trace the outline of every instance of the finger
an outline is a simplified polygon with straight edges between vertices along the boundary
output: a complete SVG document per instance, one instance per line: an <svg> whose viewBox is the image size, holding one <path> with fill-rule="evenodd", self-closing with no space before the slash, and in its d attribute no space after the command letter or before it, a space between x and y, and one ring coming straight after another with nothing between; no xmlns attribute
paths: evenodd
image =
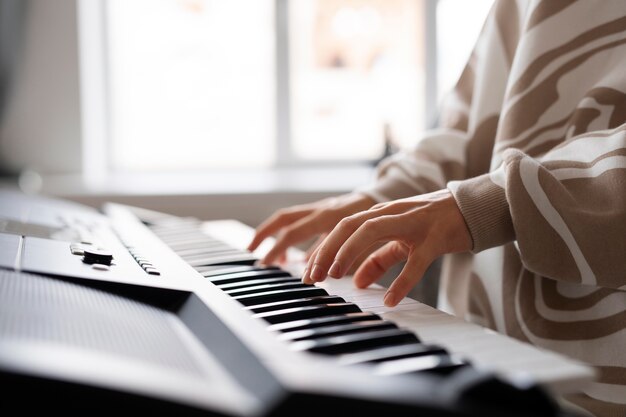
<svg viewBox="0 0 626 417"><path fill-rule="evenodd" d="M408 247L398 242L389 242L369 256L356 271L354 275L354 283L359 288L365 288L380 279L387 270L398 263L405 260L408 255Z"/></svg>
<svg viewBox="0 0 626 417"><path fill-rule="evenodd" d="M318 229L319 225L317 221L317 215L310 215L299 220L293 224L285 228L281 234L277 239L274 245L261 261L266 264L271 264L277 258L283 255L289 247L306 240L312 236L319 233Z"/></svg>
<svg viewBox="0 0 626 417"><path fill-rule="evenodd" d="M367 233L371 232L370 228L375 228L380 224L386 222L386 220L374 220L384 218L386 214L394 214L403 212L406 208L406 204L398 204L391 205L387 204L342 219L326 238L324 242L319 248L317 255L310 260L308 264L311 280L318 282L323 281L329 272L332 277L338 278L342 277L354 262L358 255L372 246L377 243L377 240L368 239L366 244L362 242L355 254L345 263L335 257L340 248L344 247L347 240L368 221L372 223L366 227ZM368 237L366 235L359 238L359 239Z"/></svg>
<svg viewBox="0 0 626 417"><path fill-rule="evenodd" d="M311 256L324 240L327 235L327 233L325 233L318 237L318 238L306 251L304 260L308 263L308 262L311 258Z"/></svg>
<svg viewBox="0 0 626 417"><path fill-rule="evenodd" d="M358 214L347 217L341 220L337 225L328 235L323 242L318 248L315 255L310 258L308 265L310 273L310 277L313 281L320 282L326 278L329 267L333 260L336 253L343 244L360 226L371 215L367 212L363 212Z"/></svg>
<svg viewBox="0 0 626 417"><path fill-rule="evenodd" d="M313 260L316 258L318 252L321 245L314 249L308 262L304 270L303 275L302 281L306 284L310 284L314 283L314 281L311 277L311 272Z"/></svg>
<svg viewBox="0 0 626 417"><path fill-rule="evenodd" d="M253 251L268 237L274 234L282 228L302 218L310 213L310 209L303 209L305 208L295 209L286 209L280 210L271 215L268 219L263 222L256 228L254 237L247 248L249 251Z"/></svg>
<svg viewBox="0 0 626 417"><path fill-rule="evenodd" d="M422 278L428 266L432 261L429 256L424 256L417 251L413 251L401 272L398 276L392 283L388 289L384 297L384 302L386 306L391 307L396 306L403 298L407 296L410 291Z"/></svg>
<svg viewBox="0 0 626 417"><path fill-rule="evenodd" d="M400 236L401 232L405 225L400 221L398 216L384 216L366 220L341 246L334 255L333 263L330 270L330 274L335 277L339 277L343 276L361 254L379 242L392 240ZM332 255L327 252L327 256Z"/></svg>

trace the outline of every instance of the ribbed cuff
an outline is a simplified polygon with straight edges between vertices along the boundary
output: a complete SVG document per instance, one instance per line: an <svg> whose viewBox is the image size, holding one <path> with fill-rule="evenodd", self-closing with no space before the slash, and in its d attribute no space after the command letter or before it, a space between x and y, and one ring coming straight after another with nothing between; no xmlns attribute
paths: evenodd
<svg viewBox="0 0 626 417"><path fill-rule="evenodd" d="M506 198L505 190L491 181L489 174L462 181L455 181L448 183L447 187L453 194L461 212L464 217L473 241L473 247L472 252L476 253L494 247L502 245L515 239L515 235L509 205Z"/></svg>

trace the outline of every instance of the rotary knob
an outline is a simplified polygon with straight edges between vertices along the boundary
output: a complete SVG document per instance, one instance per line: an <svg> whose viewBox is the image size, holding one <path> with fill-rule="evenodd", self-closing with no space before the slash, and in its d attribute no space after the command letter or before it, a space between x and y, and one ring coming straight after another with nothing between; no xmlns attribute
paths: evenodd
<svg viewBox="0 0 626 417"><path fill-rule="evenodd" d="M106 250L101 249L89 248L84 250L83 262L90 264L94 264L111 265L113 258L113 254Z"/></svg>

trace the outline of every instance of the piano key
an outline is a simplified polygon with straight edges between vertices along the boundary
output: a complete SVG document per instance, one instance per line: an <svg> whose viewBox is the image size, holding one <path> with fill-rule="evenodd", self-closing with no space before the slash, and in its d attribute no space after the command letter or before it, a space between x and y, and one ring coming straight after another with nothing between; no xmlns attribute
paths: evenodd
<svg viewBox="0 0 626 417"><path fill-rule="evenodd" d="M174 252L186 250L197 249L201 249L209 247L220 246L224 243L216 244L211 241L203 240L196 240L188 242L172 243L167 244Z"/></svg>
<svg viewBox="0 0 626 417"><path fill-rule="evenodd" d="M321 288L314 286L306 286L302 287L278 290L267 291L259 293L235 296L234 299L238 301L245 306L260 304L265 303L277 302L285 300L296 299L306 297L322 296L329 295L328 292Z"/></svg>
<svg viewBox="0 0 626 417"><path fill-rule="evenodd" d="M214 244L224 245L225 243L216 240L205 235L201 233L195 233L193 234L189 234L173 236L164 236L160 237L162 241L171 246L191 244L198 243L200 242L207 245Z"/></svg>
<svg viewBox="0 0 626 417"><path fill-rule="evenodd" d="M350 303L332 303L330 304L314 305L310 306L300 307L283 310L260 313L255 314L253 317L264 319L266 321L271 324L281 323L285 322L318 317L350 313L361 312L357 305Z"/></svg>
<svg viewBox="0 0 626 417"><path fill-rule="evenodd" d="M307 319L271 325L266 328L270 331L289 332L315 328L345 323L351 323L361 321L378 320L382 319L378 315L371 312L356 312L358 313L353 313Z"/></svg>
<svg viewBox="0 0 626 417"><path fill-rule="evenodd" d="M191 230L196 230L200 229L201 225L201 221L197 219L182 220L182 218L178 217L176 219L172 219L164 222L159 222L148 226L154 233L158 233L170 231L175 230L183 230L188 227Z"/></svg>
<svg viewBox="0 0 626 417"><path fill-rule="evenodd" d="M181 257L193 256L194 255L201 255L216 248L222 248L225 246L221 245L211 245L209 246L204 246L197 248L187 249L183 249L175 251L175 253ZM233 250L235 249L228 247L227 246L228 249Z"/></svg>
<svg viewBox="0 0 626 417"><path fill-rule="evenodd" d="M217 275L209 275L209 280L217 285L236 282L243 281L247 281L264 278L293 277L291 274L286 271L274 270L253 270L249 271L245 271L237 273L232 273Z"/></svg>
<svg viewBox="0 0 626 417"><path fill-rule="evenodd" d="M184 228L186 229L174 230L175 229L165 231L153 232L161 239L165 241L168 240L175 240L181 238L193 238L201 236L202 237L213 240L217 242L219 241L212 238L202 233L197 230L193 230L192 228Z"/></svg>
<svg viewBox="0 0 626 417"><path fill-rule="evenodd" d="M326 295L302 298L259 304L244 308L254 313L259 313L279 310L310 305L334 303L343 303L346 301L342 298L337 296Z"/></svg>
<svg viewBox="0 0 626 417"><path fill-rule="evenodd" d="M242 288L227 290L225 292L233 297L249 294L256 294L268 291L284 289L297 288L303 288L310 287L310 285L304 284L297 280L297 282L278 283L274 284L269 284L257 285L252 287Z"/></svg>
<svg viewBox="0 0 626 417"><path fill-rule="evenodd" d="M204 276L208 278L211 277L221 275L237 273L248 272L271 270L278 271L281 269L276 266L266 266L244 265L228 265L224 266L220 265L214 266L201 266L194 269L199 272Z"/></svg>
<svg viewBox="0 0 626 417"><path fill-rule="evenodd" d="M332 326L327 326L284 333L279 336L279 339L285 341L297 341L332 336L369 331L398 328L395 324L391 322L382 320L371 320L369 321L363 321Z"/></svg>
<svg viewBox="0 0 626 417"><path fill-rule="evenodd" d="M339 358L339 363L343 365L348 365L371 362L371 363L404 358L437 354L448 354L447 350L441 346L429 344L415 343L417 344L408 344L395 346L391 346L344 355Z"/></svg>
<svg viewBox="0 0 626 417"><path fill-rule="evenodd" d="M194 261L197 259L202 259L208 257L214 256L229 255L236 253L242 253L242 251L238 249L226 247L221 247L217 248L207 248L201 253L193 255L182 255L177 252L176 254L182 258L186 261Z"/></svg>
<svg viewBox="0 0 626 417"><path fill-rule="evenodd" d="M356 333L311 340L305 340L292 343L290 346L293 350L300 351L307 351L324 354L331 355L361 351L374 348L393 345L418 342L417 337L411 332L401 329L390 329L386 330Z"/></svg>
<svg viewBox="0 0 626 417"><path fill-rule="evenodd" d="M380 363L374 370L375 373L381 375L390 375L425 372L442 375L447 375L461 368L469 365L469 362L463 360L457 357L448 355L440 355L432 355L406 358Z"/></svg>
<svg viewBox="0 0 626 417"><path fill-rule="evenodd" d="M172 239L162 239L173 251L204 247L219 246L225 245L225 242L217 242L213 239L209 238L205 236L199 235L200 236L182 238Z"/></svg>
<svg viewBox="0 0 626 417"><path fill-rule="evenodd" d="M248 287L252 287L265 284L290 283L297 283L302 284L301 279L296 277L290 276L274 277L257 279L253 279L245 281L230 282L230 283L212 282L224 291L234 289L244 288Z"/></svg>
<svg viewBox="0 0 626 417"><path fill-rule="evenodd" d="M237 264L251 265L255 264L259 260L254 256L250 254L242 252L242 253L233 255L212 257L208 257L205 259L190 262L186 262L193 267L202 266L218 265Z"/></svg>
<svg viewBox="0 0 626 417"><path fill-rule="evenodd" d="M170 237L175 237L185 235L194 235L198 233L198 228L190 225L188 226L183 226L175 228L167 228L159 229L151 228L152 232L160 238L162 239L166 239Z"/></svg>

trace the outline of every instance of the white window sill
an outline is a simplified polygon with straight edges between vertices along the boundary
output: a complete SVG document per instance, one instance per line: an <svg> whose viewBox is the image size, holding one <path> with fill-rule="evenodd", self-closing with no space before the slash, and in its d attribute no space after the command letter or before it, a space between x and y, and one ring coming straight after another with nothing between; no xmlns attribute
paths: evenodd
<svg viewBox="0 0 626 417"><path fill-rule="evenodd" d="M238 170L222 170L187 173L149 173L111 174L101 183L85 183L80 175L48 175L43 178L43 193L62 196L91 196L200 195L232 195L303 193L341 193L350 191L373 180L374 176L374 167L365 165L342 167L286 168Z"/></svg>
<svg viewBox="0 0 626 417"><path fill-rule="evenodd" d="M194 216L203 219L236 219L254 226L279 208L312 201L349 192L372 181L375 175L375 168L367 165L339 167L287 168L260 170L240 170L169 174L117 174L109 176L106 181L98 184L86 184L79 175L48 175L43 178L42 194L67 199L99 208L103 203L110 201L142 207L177 215Z"/></svg>

